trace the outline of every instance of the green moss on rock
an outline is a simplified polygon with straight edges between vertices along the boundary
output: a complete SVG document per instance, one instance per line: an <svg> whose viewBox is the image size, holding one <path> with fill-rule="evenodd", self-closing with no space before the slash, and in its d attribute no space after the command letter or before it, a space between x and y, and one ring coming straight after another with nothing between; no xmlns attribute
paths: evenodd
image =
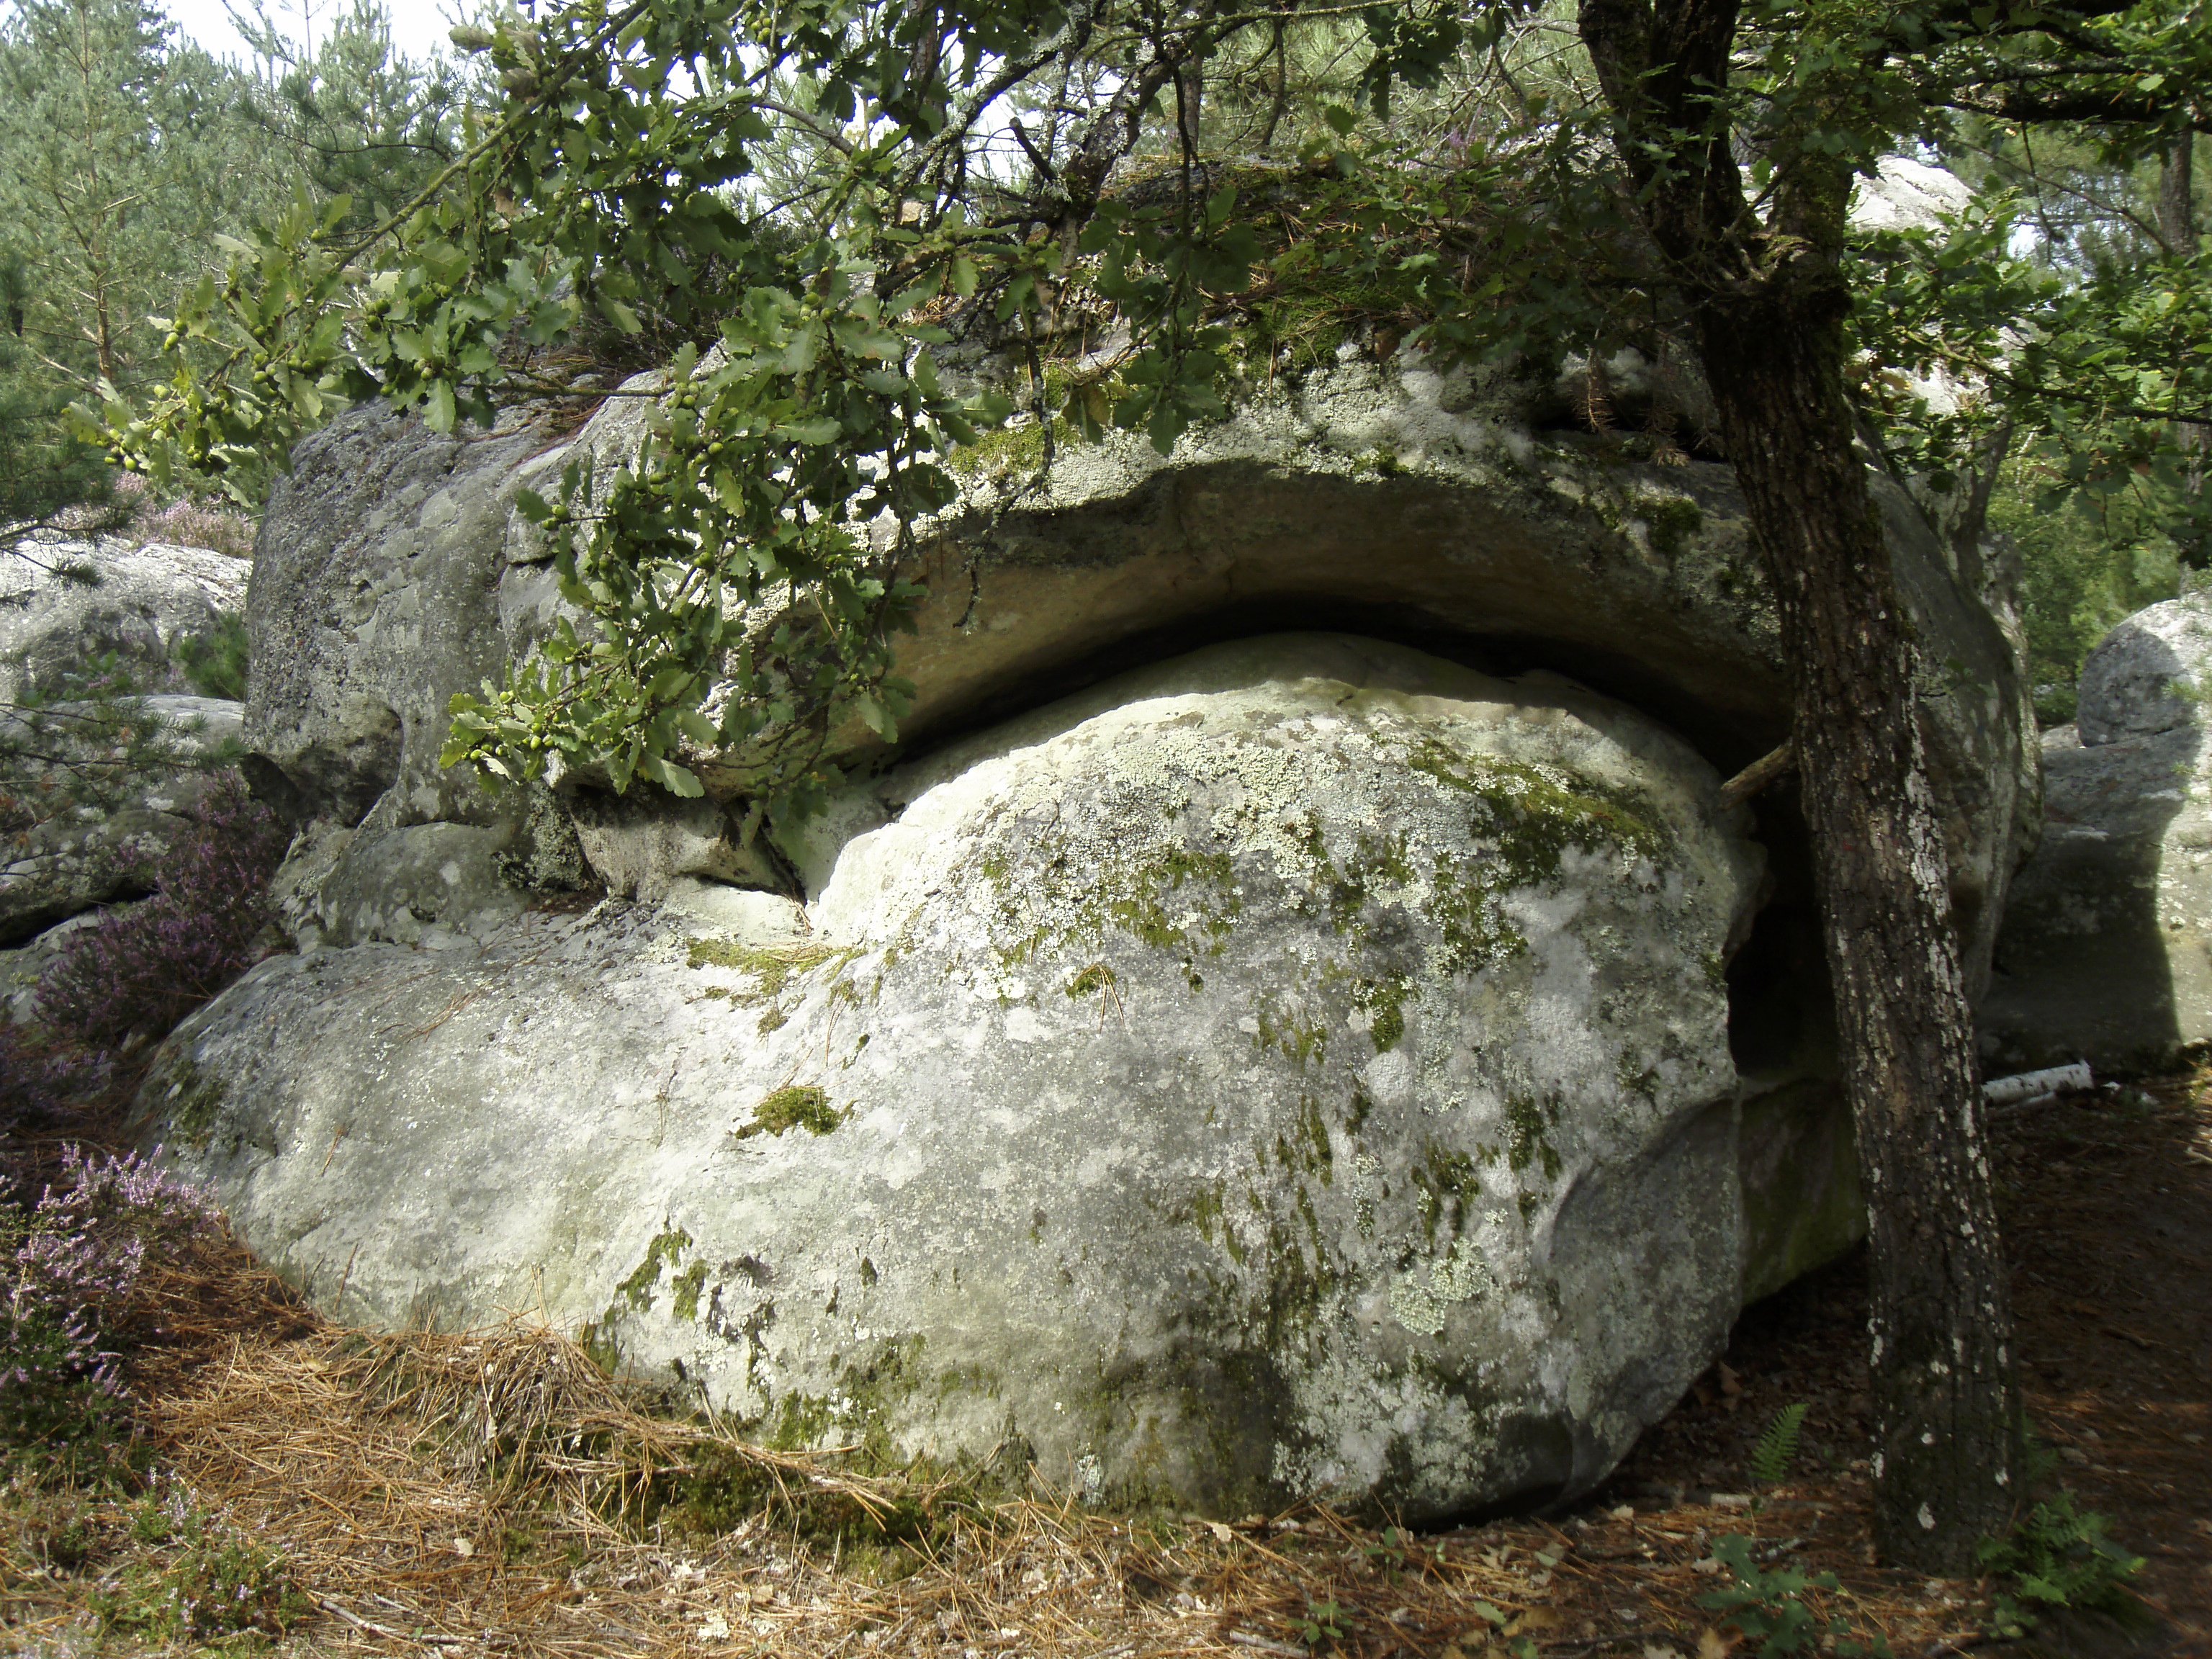
<svg viewBox="0 0 2212 1659"><path fill-rule="evenodd" d="M1546 1180L1557 1180L1563 1161L1547 1135L1548 1122L1558 1117L1560 1109L1556 1100L1541 1105L1533 1097L1516 1096L1508 1101L1505 1113L1509 1131L1507 1154L1509 1167L1516 1174L1540 1161Z"/></svg>
<svg viewBox="0 0 2212 1659"><path fill-rule="evenodd" d="M966 478L1036 473L1046 462L1045 426L1034 417L1018 417L994 430L979 435L973 444L956 446L945 458L945 465L954 472ZM1065 418L1055 416L1051 423L1055 447L1079 441Z"/></svg>
<svg viewBox="0 0 2212 1659"><path fill-rule="evenodd" d="M1115 971L1103 962L1093 962L1070 979L1065 988L1067 995L1075 998L1112 991L1119 982Z"/></svg>
<svg viewBox="0 0 2212 1659"><path fill-rule="evenodd" d="M1255 1048L1263 1052L1274 1048L1296 1062L1301 1071L1325 1057L1328 1033L1324 1021L1304 1016L1298 1009L1263 998L1255 1004Z"/></svg>
<svg viewBox="0 0 2212 1659"><path fill-rule="evenodd" d="M1704 528L1705 516L1697 502L1686 496L1644 490L1632 498L1632 511L1646 524L1652 551L1672 562Z"/></svg>
<svg viewBox="0 0 2212 1659"><path fill-rule="evenodd" d="M1038 872L1017 872L1002 849L993 848L978 860L975 869L998 891L1000 916L1010 932L1024 928L998 951L1003 966L1016 967L1040 953L1094 950L1112 930L1193 963L1198 957L1220 955L1243 908L1231 860L1227 854L1198 854L1171 846L1142 859L1111 864L1089 876L1072 892L1054 876L1063 851L1047 842L1037 848ZM1066 901L1073 914L1064 921L1036 924L1029 920L1055 899ZM1193 967L1187 971L1196 989L1203 981Z"/></svg>
<svg viewBox="0 0 2212 1659"><path fill-rule="evenodd" d="M616 1287L618 1300L627 1303L632 1310L641 1313L651 1310L654 1291L665 1268L672 1268L692 1242L690 1236L681 1229L669 1228L652 1240L640 1265ZM607 1322L612 1322L617 1310L611 1307Z"/></svg>
<svg viewBox="0 0 2212 1659"><path fill-rule="evenodd" d="M1612 789L1553 767L1458 754L1431 738L1407 757L1410 768L1471 799L1470 831L1480 840L1492 842L1514 887L1558 877L1562 854L1571 844L1593 849L1608 845L1649 858L1668 853L1673 838L1650 819L1647 804L1630 791Z"/></svg>
<svg viewBox="0 0 2212 1659"><path fill-rule="evenodd" d="M1408 998L1417 994L1411 979L1401 975L1385 979L1361 981L1352 991L1352 1004L1370 1017L1370 1036L1376 1053L1385 1052L1397 1045L1404 1037L1406 1026L1403 1007Z"/></svg>
<svg viewBox="0 0 2212 1659"><path fill-rule="evenodd" d="M844 1116L830 1105L826 1091L816 1085L789 1085L772 1091L757 1104L751 1122L732 1133L738 1140L763 1133L780 1136L794 1127L803 1127L817 1136L830 1134L842 1124Z"/></svg>
<svg viewBox="0 0 2212 1659"><path fill-rule="evenodd" d="M746 945L720 939L696 937L688 939L688 965L694 969L716 966L750 974L759 981L754 1000L778 998L793 976L805 975L834 957L848 960L856 951L829 945L802 942L764 947Z"/></svg>
<svg viewBox="0 0 2212 1659"><path fill-rule="evenodd" d="M173 1071L166 1099L173 1131L198 1144L204 1141L224 1101L224 1092L218 1079L202 1073L192 1059L188 1056L179 1059Z"/></svg>
<svg viewBox="0 0 2212 1659"><path fill-rule="evenodd" d="M708 1270L705 1261L698 1261L672 1279L672 1286L673 1292L672 1310L677 1318L686 1322L696 1322Z"/></svg>
<svg viewBox="0 0 2212 1659"><path fill-rule="evenodd" d="M1408 1171L1419 1197L1424 1236L1432 1249L1440 1236L1455 1238L1465 1233L1481 1196L1481 1182L1476 1161L1468 1153L1431 1141L1423 1158Z"/></svg>

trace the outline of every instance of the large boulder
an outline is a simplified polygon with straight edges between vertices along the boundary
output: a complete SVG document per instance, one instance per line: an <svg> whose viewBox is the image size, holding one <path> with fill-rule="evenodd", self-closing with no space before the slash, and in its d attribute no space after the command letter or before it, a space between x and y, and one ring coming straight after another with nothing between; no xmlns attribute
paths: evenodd
<svg viewBox="0 0 2212 1659"><path fill-rule="evenodd" d="M2086 1059L2102 1070L2137 1073L2170 1066L2187 1047L2212 1041L2212 787L2202 702L2212 653L2212 600L2196 595L2154 605L2118 624L2093 652L2080 677L2076 723L2045 733L2045 827L2040 848L2019 873L1996 951L1995 971L1981 1011L1984 1054L1992 1067L2014 1068Z"/></svg>
<svg viewBox="0 0 2212 1659"><path fill-rule="evenodd" d="M583 919L532 917L491 933L482 955L371 945L272 960L179 1030L142 1097L143 1133L216 1192L252 1247L348 1318L466 1325L527 1308L795 1444L880 1432L902 1450L983 1457L1010 1445L1091 1492L1233 1513L1321 1493L1419 1519L1589 1488L1711 1359L1740 1304L1748 1265L1725 966L1751 921L1764 860L1708 762L1645 716L1550 674L1502 681L1375 641L1297 635L1217 647L1123 678L886 777L898 819L845 847L803 936L745 945L613 901Z"/></svg>
<svg viewBox="0 0 2212 1659"><path fill-rule="evenodd" d="M434 944L459 940L518 915L531 887L574 887L583 876L572 830L539 801L492 793L472 775L439 766L452 695L501 678L507 659L497 600L514 474L546 441L526 412L490 432L441 436L371 406L348 411L300 448L264 515L247 605L253 672L244 738L253 787L300 833L278 889L289 924L305 939L341 944L369 938Z"/></svg>
<svg viewBox="0 0 2212 1659"><path fill-rule="evenodd" d="M366 408L301 447L266 516L251 606L257 671L246 732L260 784L302 830L278 887L305 955L264 966L183 1029L143 1102L149 1133L218 1186L253 1244L345 1317L466 1322L527 1306L803 1441L878 1422L902 1445L954 1452L1026 1441L1055 1477L1221 1507L1323 1490L1420 1514L1588 1486L1696 1371L1740 1305L1844 1248L1863 1227L1801 830L1785 787L1736 820L1717 810L1712 784L1787 735L1776 621L1725 467L1642 465L1605 441L1516 428L1465 378L1351 356L1267 389L1162 459L1136 437L1044 458L1042 434L1018 426L955 457L967 487L923 538L930 598L900 664L922 690L899 748L842 734L854 785L814 824L744 846L726 757L695 755L708 797L611 796L573 774L550 791L495 794L435 766L449 699L528 656L562 605L545 548L510 506L584 449L605 467L631 454L650 398L621 398L564 441L518 422L464 444ZM2028 708L2007 628L1899 488L1874 481L1929 669L1920 702L1970 972L1980 969L2036 799ZM611 896L587 921L549 919L532 892L587 882ZM1317 626L1430 645L1437 658L1375 641L1248 641Z"/></svg>
<svg viewBox="0 0 2212 1659"><path fill-rule="evenodd" d="M1042 687L1073 685L1121 659L1273 626L1341 626L1435 645L1492 672L1549 667L1664 720L1728 771L1782 742L1790 717L1777 620L1732 472L1720 465L1635 465L1596 441L1533 438L1484 410L1467 374L1437 375L1404 353L1391 366L1355 357L1252 401L1230 419L1188 433L1164 460L1133 433L1033 463L1020 428L994 439L930 556L932 600L899 660L921 695L902 732L910 747L1020 708ZM1877 472L1869 480L1926 659L1920 708L1971 981L1978 986L2011 871L2037 820L2033 718L2014 641L1901 487Z"/></svg>

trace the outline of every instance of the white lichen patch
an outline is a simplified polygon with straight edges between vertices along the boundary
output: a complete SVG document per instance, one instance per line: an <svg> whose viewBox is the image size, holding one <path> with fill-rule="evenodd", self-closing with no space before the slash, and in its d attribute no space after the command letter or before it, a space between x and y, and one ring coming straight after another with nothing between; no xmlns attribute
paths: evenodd
<svg viewBox="0 0 2212 1659"><path fill-rule="evenodd" d="M1447 1255L1420 1269L1397 1273L1391 1279L1389 1297L1392 1314L1406 1329L1419 1336L1432 1337L1442 1334L1451 1309L1471 1302L1495 1285L1494 1276L1469 1239L1455 1239Z"/></svg>

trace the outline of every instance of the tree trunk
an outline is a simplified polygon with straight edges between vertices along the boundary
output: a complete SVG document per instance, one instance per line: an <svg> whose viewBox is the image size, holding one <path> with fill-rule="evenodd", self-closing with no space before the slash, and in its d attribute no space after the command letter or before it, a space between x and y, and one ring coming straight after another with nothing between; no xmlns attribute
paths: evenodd
<svg viewBox="0 0 2212 1659"><path fill-rule="evenodd" d="M2162 157L2156 207L2156 222L2160 239L2168 252L2185 258L2196 250L2197 233L2193 190L2193 132L2185 131L2176 137Z"/></svg>
<svg viewBox="0 0 2212 1659"><path fill-rule="evenodd" d="M1204 70L1199 54L1194 53L1185 58L1176 71L1177 135L1186 159L1201 154L1201 112L1204 88Z"/></svg>
<svg viewBox="0 0 2212 1659"><path fill-rule="evenodd" d="M1972 1028L1948 893L1948 863L1924 765L1917 720L1917 659L1845 398L1844 245L1850 169L1784 125L1761 130L1777 170L1765 223L1751 209L1731 143L1735 112L1728 95L1738 0L1581 0L1578 26L1616 122L1616 147L1670 285L1686 307L1777 605L1793 698L1793 732L1837 1012L1844 1074L1869 1210L1876 1540L1890 1558L1929 1571L1971 1571L1978 1543L2010 1519L2020 1420L2006 1277L1983 1137ZM1814 125L1853 106L1856 70L1798 88L1790 118Z"/></svg>
<svg viewBox="0 0 2212 1659"><path fill-rule="evenodd" d="M1948 901L1947 860L1925 773L1914 690L1919 665L1843 393L1842 338L1835 322L1735 295L1698 307L1702 354L1779 611L1794 692L1793 726L1859 1158L1869 1208L1876 1537L1887 1555L1931 1571L1970 1571L1978 1540L2003 1528L2013 1508L2020 1415L2009 1342L2008 1291L1984 1141L1972 1029Z"/></svg>

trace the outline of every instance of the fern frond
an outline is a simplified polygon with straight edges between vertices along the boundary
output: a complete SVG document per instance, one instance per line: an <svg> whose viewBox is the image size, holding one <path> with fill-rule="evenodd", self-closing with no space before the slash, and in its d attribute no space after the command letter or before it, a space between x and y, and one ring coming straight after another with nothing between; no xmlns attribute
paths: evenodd
<svg viewBox="0 0 2212 1659"><path fill-rule="evenodd" d="M1759 1438L1753 1454L1751 1470L1754 1480L1764 1484L1778 1484L1784 1479L1797 1454L1802 1427L1809 1409L1808 1403L1801 1401L1784 1407L1776 1413Z"/></svg>

